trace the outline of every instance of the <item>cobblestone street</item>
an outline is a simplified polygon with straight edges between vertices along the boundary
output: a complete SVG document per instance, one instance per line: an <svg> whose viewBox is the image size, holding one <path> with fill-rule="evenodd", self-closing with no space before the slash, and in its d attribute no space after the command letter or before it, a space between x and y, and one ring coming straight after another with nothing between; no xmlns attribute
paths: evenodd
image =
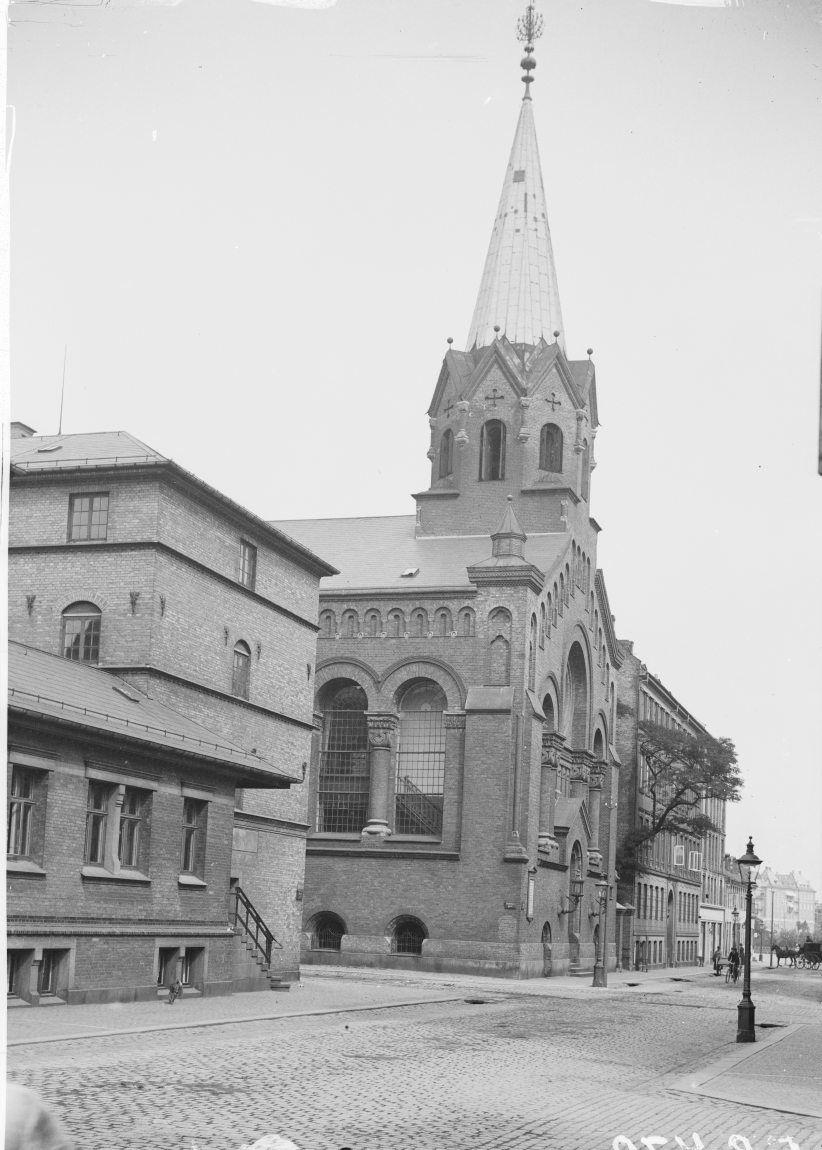
<svg viewBox="0 0 822 1150"><path fill-rule="evenodd" d="M64 1026L84 1008L12 1012L8 1076L39 1091L56 1109L80 1148L136 1147L168 1150L229 1150L274 1132L292 1138L302 1150L380 1150L394 1148L607 1150L620 1133L639 1148L641 1137L682 1138L690 1149L696 1132L708 1150L726 1146L733 1135L746 1137L754 1150L790 1136L802 1150L822 1148L822 1117L770 1108L776 1104L733 1101L735 1081L745 1093L748 1051L763 1062L762 1081L781 1066L779 1025L786 1026L802 1088L785 1100L799 1109L818 1084L822 1050L819 998L822 981L762 978L757 997L758 1021L771 1021L753 1049L735 1044L736 989L720 986L701 971L685 983L662 976L630 988L625 976L600 995L557 979L516 985L455 978L395 979L307 974L306 990L321 993L324 1013L295 1014L297 991L276 998L282 1017L80 1039L26 1040L27 1016L42 1029L45 1014ZM732 1097L709 1097L687 1081L723 1058L738 1063L704 1088ZM439 998L413 1005L363 1009L382 985L397 1000ZM259 1011L272 1010L271 996L260 995ZM326 1012L335 995L343 1008L339 1014Z"/></svg>

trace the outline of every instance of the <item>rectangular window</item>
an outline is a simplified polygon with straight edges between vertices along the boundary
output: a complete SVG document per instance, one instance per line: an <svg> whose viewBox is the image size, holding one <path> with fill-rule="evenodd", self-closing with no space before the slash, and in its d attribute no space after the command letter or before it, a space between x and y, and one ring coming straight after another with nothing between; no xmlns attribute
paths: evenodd
<svg viewBox="0 0 822 1150"><path fill-rule="evenodd" d="M102 783L90 782L87 803L86 828L85 863L102 866L105 862L106 835L109 807L113 787Z"/></svg>
<svg viewBox="0 0 822 1150"><path fill-rule="evenodd" d="M104 541L107 536L108 508L109 497L108 492L70 496L68 535L68 541Z"/></svg>
<svg viewBox="0 0 822 1150"><path fill-rule="evenodd" d="M205 850L205 833L207 806L206 802L191 798L184 798L180 872L202 878L204 872Z"/></svg>
<svg viewBox="0 0 822 1150"><path fill-rule="evenodd" d="M121 866L125 868L139 868L142 833L144 793L134 788L125 786L119 824L118 857Z"/></svg>
<svg viewBox="0 0 822 1150"><path fill-rule="evenodd" d="M688 868L693 871L700 871L702 867L702 857L701 852L695 851L691 851L689 854Z"/></svg>
<svg viewBox="0 0 822 1150"><path fill-rule="evenodd" d="M240 581L243 586L253 590L255 586L256 577L257 555L257 548L246 540L241 540L240 549Z"/></svg>
<svg viewBox="0 0 822 1150"><path fill-rule="evenodd" d="M8 815L7 856L22 858L30 857L32 853L35 794L35 778L33 772L17 766L13 767L9 798Z"/></svg>
<svg viewBox="0 0 822 1150"><path fill-rule="evenodd" d="M64 613L62 623L62 655L71 660L97 664L99 660L101 625L101 613L79 612L70 614Z"/></svg>
<svg viewBox="0 0 822 1150"><path fill-rule="evenodd" d="M674 848L674 866L679 866L684 867L685 863L685 849L684 845L676 845Z"/></svg>

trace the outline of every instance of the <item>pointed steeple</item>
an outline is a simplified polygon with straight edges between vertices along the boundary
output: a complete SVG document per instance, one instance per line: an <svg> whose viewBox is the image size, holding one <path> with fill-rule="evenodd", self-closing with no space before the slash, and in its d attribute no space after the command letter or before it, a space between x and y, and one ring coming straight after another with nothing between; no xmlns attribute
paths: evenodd
<svg viewBox="0 0 822 1150"><path fill-rule="evenodd" d="M531 99L529 94L534 65L532 42L541 31L541 20L529 4L525 18L519 22L520 38L527 42L523 62L525 90L467 343L467 348L488 346L495 340L495 326L514 344L536 345L542 337L549 342L556 338L564 351L564 332Z"/></svg>
<svg viewBox="0 0 822 1150"><path fill-rule="evenodd" d="M518 560L524 562L524 547L527 537L514 511L512 495L508 495L506 511L500 527L491 535L492 545L492 556L496 559Z"/></svg>

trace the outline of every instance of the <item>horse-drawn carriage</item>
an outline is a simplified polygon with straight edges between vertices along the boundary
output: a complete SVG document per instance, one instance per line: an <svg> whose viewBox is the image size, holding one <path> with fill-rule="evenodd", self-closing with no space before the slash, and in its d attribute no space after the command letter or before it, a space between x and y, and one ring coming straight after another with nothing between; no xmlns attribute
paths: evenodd
<svg viewBox="0 0 822 1150"><path fill-rule="evenodd" d="M792 949L774 945L772 949L777 959L777 966L780 966L782 959L786 960L790 966L808 968L816 970L822 965L822 942L807 940L803 945Z"/></svg>

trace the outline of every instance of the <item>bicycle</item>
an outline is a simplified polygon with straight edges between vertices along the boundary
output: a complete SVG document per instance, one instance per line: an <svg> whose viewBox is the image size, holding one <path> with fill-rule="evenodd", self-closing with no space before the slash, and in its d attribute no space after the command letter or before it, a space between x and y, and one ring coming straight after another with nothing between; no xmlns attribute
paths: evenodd
<svg viewBox="0 0 822 1150"><path fill-rule="evenodd" d="M735 984L738 980L740 969L738 964L731 964L729 963L726 969L726 979L725 977L726 984L731 981Z"/></svg>

